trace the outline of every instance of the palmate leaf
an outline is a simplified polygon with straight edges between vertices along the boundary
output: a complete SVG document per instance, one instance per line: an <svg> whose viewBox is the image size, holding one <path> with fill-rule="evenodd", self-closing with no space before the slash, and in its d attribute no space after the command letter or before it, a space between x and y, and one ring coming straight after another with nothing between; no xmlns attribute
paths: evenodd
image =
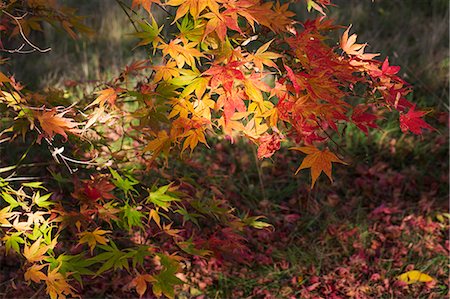
<svg viewBox="0 0 450 299"><path fill-rule="evenodd" d="M46 194L41 196L38 190L33 197L33 200L36 205L42 208L47 208L50 206L56 204L48 200L52 194L53 193Z"/></svg>
<svg viewBox="0 0 450 299"><path fill-rule="evenodd" d="M77 123L72 119L64 116L67 112L67 111L57 114L55 109L49 111L35 112L35 115L40 124L43 131L41 137L44 136L51 139L57 134L62 135L66 141L68 137L67 134L68 133L76 134L80 132L80 130L76 128L82 123Z"/></svg>
<svg viewBox="0 0 450 299"><path fill-rule="evenodd" d="M147 274L140 274L140 273L134 277L129 286L130 287L135 288L140 298L144 295L147 289L147 283L155 281L155 280L151 275Z"/></svg>
<svg viewBox="0 0 450 299"><path fill-rule="evenodd" d="M6 253L10 253L9 252L11 248L17 253L20 254L20 245L18 244L25 244L24 238L20 237L22 233L20 232L16 232L14 233L8 234L3 237L2 240L3 241L5 242L5 247Z"/></svg>
<svg viewBox="0 0 450 299"><path fill-rule="evenodd" d="M24 274L25 281L32 281L38 283L42 280L46 281L47 277L43 272L39 271L47 265L43 264L42 265L36 264L32 264L34 265L30 266Z"/></svg>
<svg viewBox="0 0 450 299"><path fill-rule="evenodd" d="M96 228L93 232L86 231L79 233L80 241L79 239L78 243L81 244L87 243L89 245L91 253L98 243L99 244L105 245L108 241L108 240L104 235L111 232L112 231L107 231Z"/></svg>
<svg viewBox="0 0 450 299"><path fill-rule="evenodd" d="M96 271L95 276L97 276L111 269L117 270L126 268L125 269L129 270L129 266L127 253L117 248L116 244L112 241L110 241L110 246L106 245L99 245L98 247L106 251L88 259L88 261L101 264L100 268Z"/></svg>
<svg viewBox="0 0 450 299"><path fill-rule="evenodd" d="M43 259L48 250L53 249L57 242L57 241L56 237L49 245L46 245L41 242L42 238L38 238L33 244L29 246L25 242L23 253L23 255L29 262L34 263L32 262L37 262Z"/></svg>
<svg viewBox="0 0 450 299"><path fill-rule="evenodd" d="M113 177L114 178L113 183L124 192L126 196L128 196L133 192L137 193L133 186L138 184L140 182L135 179L129 175L128 175L124 178L118 174L118 172L111 168L109 168L110 171Z"/></svg>
<svg viewBox="0 0 450 299"><path fill-rule="evenodd" d="M75 293L75 288L67 282L67 277L59 272L59 267L52 269L49 264L48 268L46 281L47 288L46 292L50 297L51 299L64 298L67 296L78 297Z"/></svg>
<svg viewBox="0 0 450 299"><path fill-rule="evenodd" d="M132 227L143 227L142 219L144 215L139 209L142 207L131 206L127 204L122 208L123 215L122 218L124 227L131 231Z"/></svg>
<svg viewBox="0 0 450 299"><path fill-rule="evenodd" d="M146 203L152 203L157 207L159 207L167 211L170 206L171 202L176 201L180 202L179 201L181 200L172 193L168 191L172 184L169 184L158 188L157 190L153 192L149 192L149 194L146 200Z"/></svg>
<svg viewBox="0 0 450 299"><path fill-rule="evenodd" d="M143 265L144 263L145 257L154 255L152 247L145 245L141 245L134 248L128 248L124 250L127 251L127 252L125 256L131 259L133 268L136 268L137 265Z"/></svg>
<svg viewBox="0 0 450 299"><path fill-rule="evenodd" d="M70 273L72 277L74 277L82 286L82 275L93 275L95 274L89 267L96 263L95 261L89 260L82 255L84 254L72 255L61 254L57 258L53 257L49 257L44 260L50 264L52 269L58 267L59 267L59 272L63 274Z"/></svg>
<svg viewBox="0 0 450 299"><path fill-rule="evenodd" d="M184 283L176 275L179 270L179 257L175 256L169 256L162 254L157 254L160 258L161 263L164 268L157 275L153 275L154 281L152 287L153 293L158 296L160 296L163 294L169 298L173 299L175 297L174 290L175 286Z"/></svg>
<svg viewBox="0 0 450 299"><path fill-rule="evenodd" d="M138 24L142 31L133 34L133 35L142 40L138 43L138 46L143 46L147 45L151 43L155 51L158 45L162 40L159 36L162 30L164 25L163 25L159 27L154 18L152 18L152 20L151 24L148 22L144 20L145 21L139 21Z"/></svg>
<svg viewBox="0 0 450 299"><path fill-rule="evenodd" d="M323 150L320 150L313 146L307 146L298 148L294 147L289 149L300 151L307 155L297 170L296 174L302 169L311 168L311 172L312 182L311 188L313 188L316 181L320 174L324 172L329 178L332 182L331 170L332 172L332 162L347 164L341 160L333 153L327 149Z"/></svg>

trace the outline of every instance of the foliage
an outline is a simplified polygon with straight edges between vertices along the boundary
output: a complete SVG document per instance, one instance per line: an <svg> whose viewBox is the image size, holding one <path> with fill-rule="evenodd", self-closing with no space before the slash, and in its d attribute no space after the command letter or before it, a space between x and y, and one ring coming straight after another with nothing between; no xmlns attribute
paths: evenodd
<svg viewBox="0 0 450 299"><path fill-rule="evenodd" d="M22 256L23 277L27 284L44 286L50 298L76 297L85 283L110 273L120 273L128 282L125 287L141 297L147 293L174 298L175 289L187 281L182 272L191 260L248 263L252 258L244 236L255 228L270 232L271 226L258 215L241 214L231 206L219 189L165 171L181 157L191 156L198 147L211 147L216 140L225 139L234 143L244 138L257 146L256 156L260 159L270 158L286 143L295 145L292 149L307 154L297 171L311 167L312 188L323 171L332 180L332 162L347 164L335 144L332 135L343 136L348 125L354 125L367 136L388 111L398 116L402 132L422 133L424 129L434 130L422 119L425 114L407 99L412 89L398 74L400 68L389 64L388 58L376 61L377 54L365 53L366 44L358 44L356 34L350 34L351 25L343 32L339 45L334 45L328 36L338 29L326 16L330 0L306 0L306 10L321 13L316 19L299 22L288 4L275 1L224 1L135 0L127 4L117 0L136 30L137 47L145 47L149 57L127 65L118 76L98 85L93 93L77 99L70 98L65 91L50 89L33 92L15 80L14 74L0 72L0 108L2 112L1 143L16 144L20 138L27 148L20 158L0 170L10 175L0 180L0 221L4 246L7 253ZM22 0L0 5L1 52L11 55L50 51L37 45L32 38L48 24L62 29L75 39L81 34L92 34L73 9L60 6L54 1ZM15 181L30 180L17 176L24 160L33 151L40 151L55 162L49 162L51 178L16 184ZM428 277L416 272L406 272L407 281L430 281ZM154 10L161 10L168 15L165 21L157 20Z"/></svg>

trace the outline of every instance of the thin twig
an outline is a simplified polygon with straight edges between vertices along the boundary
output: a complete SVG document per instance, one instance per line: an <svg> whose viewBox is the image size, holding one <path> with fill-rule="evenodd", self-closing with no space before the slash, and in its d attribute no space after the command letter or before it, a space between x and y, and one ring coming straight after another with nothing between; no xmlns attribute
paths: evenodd
<svg viewBox="0 0 450 299"><path fill-rule="evenodd" d="M18 17L14 16L6 11L4 10L2 10L2 12L14 20L18 25L19 30L22 37L27 44L35 50L32 51L38 51L42 53L44 53L50 51L51 51L51 47L44 49L42 49L37 46L30 41L26 36L23 31L22 25L21 25L19 20L24 18L27 14L22 15L24 16ZM23 48L23 45L19 48L19 49Z"/></svg>

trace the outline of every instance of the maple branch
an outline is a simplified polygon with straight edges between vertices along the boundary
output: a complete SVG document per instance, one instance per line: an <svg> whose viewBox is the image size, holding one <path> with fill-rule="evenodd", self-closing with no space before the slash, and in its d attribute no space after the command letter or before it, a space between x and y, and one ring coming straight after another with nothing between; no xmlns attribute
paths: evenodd
<svg viewBox="0 0 450 299"><path fill-rule="evenodd" d="M17 23L19 30L20 34L24 40L29 46L33 48L33 50L27 50L23 51L21 50L25 45L26 44L22 44L18 49L14 50L5 50L6 52L11 51L24 54L26 53L30 53L36 51L43 53L50 51L51 51L51 47L44 49L39 48L39 47L34 44L28 39L24 33L22 26L19 20L23 19L27 14L27 13L19 17L14 16L3 9L2 12L11 18Z"/></svg>
<svg viewBox="0 0 450 299"><path fill-rule="evenodd" d="M134 12L131 8L129 8L126 4L119 0L115 0L119 5L123 11L127 16L130 21L136 32L138 32L138 29L135 23L135 22L125 8L126 8Z"/></svg>
<svg viewBox="0 0 450 299"><path fill-rule="evenodd" d="M342 146L335 141L322 126L319 121L316 120L317 125L321 128L322 131L328 138L330 140L336 145L337 149L342 151L346 154L350 156L352 156L353 155L346 150L342 148Z"/></svg>
<svg viewBox="0 0 450 299"><path fill-rule="evenodd" d="M163 4L155 3L158 7L168 14L169 16L174 17L174 14L172 13L163 6L161 5Z"/></svg>

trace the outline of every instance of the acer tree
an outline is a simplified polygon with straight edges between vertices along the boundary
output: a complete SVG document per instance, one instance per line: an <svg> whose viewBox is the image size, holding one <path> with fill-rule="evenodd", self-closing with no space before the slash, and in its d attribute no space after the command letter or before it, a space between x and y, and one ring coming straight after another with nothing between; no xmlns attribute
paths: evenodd
<svg viewBox="0 0 450 299"><path fill-rule="evenodd" d="M180 180L163 183L157 180L146 181L145 171L158 171L181 156L186 157L199 147L209 147L208 140L224 137L223 143L245 138L256 145L258 159L269 159L286 143L303 159L296 173L303 169L311 168L311 189L323 171L332 180L332 163L347 164L343 155L333 145L332 134L344 134L346 126L353 124L366 134L382 125L384 115L389 112L398 116L400 128L405 133L422 134L424 129L434 130L422 119L427 112L418 110L407 98L412 89L398 74L400 68L389 64L388 58L379 61L378 54L365 52L367 44L358 43L351 26L337 26L325 15L332 5L329 0L300 0L315 18L299 22L290 8L291 1L229 0L134 0L130 3L120 1L116 3L124 9L136 29L137 46L146 48L149 57L126 66L117 77L98 85L93 94L68 103L50 90L28 91L8 72L0 72L0 102L8 118L1 134L3 142L11 142L21 137L29 143L45 145L56 162L67 169L72 189L51 194L41 182L25 183L17 187L2 178L0 220L6 251L13 251L24 257L24 278L29 284L45 284L47 294L52 298L76 297L87 277L94 278L109 272L120 271L126 273L129 290L143 296L150 285L154 295L174 298L174 286L184 283L180 278L183 262L193 256L207 257L245 256L246 249L240 232L246 227L262 229L271 227L257 216L238 216L218 194L196 192L195 187ZM62 28L72 37L90 32L72 10L58 6L54 1L27 0L1 4L0 50L4 53L46 52L29 39L30 31L41 31L43 21ZM330 33L341 32L339 41L329 39ZM19 41L16 48L7 48L11 39ZM167 17L158 19L154 10L162 11ZM159 172L164 182L169 175ZM15 171L15 165L1 171ZM203 233L209 225L215 230ZM65 179L53 176L60 183ZM78 282L75 287L69 280Z"/></svg>

